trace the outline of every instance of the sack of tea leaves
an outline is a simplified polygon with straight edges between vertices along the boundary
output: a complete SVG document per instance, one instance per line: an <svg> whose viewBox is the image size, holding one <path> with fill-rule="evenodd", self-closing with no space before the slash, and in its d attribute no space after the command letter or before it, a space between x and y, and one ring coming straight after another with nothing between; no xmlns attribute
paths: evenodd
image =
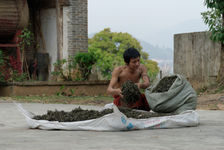
<svg viewBox="0 0 224 150"><path fill-rule="evenodd" d="M146 89L145 94L145 95L150 107L154 112L167 113L173 112L178 113L182 112L186 110L194 110L196 109L197 99L197 95L195 91L192 87L190 83L182 76L178 74L175 75L163 77L158 83L153 86Z"/></svg>

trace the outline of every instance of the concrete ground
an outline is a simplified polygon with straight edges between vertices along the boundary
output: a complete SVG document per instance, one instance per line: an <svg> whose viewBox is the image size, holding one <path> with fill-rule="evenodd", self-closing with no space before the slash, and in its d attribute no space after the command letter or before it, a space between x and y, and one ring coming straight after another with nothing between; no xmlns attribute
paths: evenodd
<svg viewBox="0 0 224 150"><path fill-rule="evenodd" d="M143 130L120 132L106 132L84 131L64 131L56 130L50 131L34 129L29 129L24 118L13 103L0 103L0 150L73 150L81 150L85 149L90 150L152 150L224 150L224 111L208 111L198 110L200 118L200 125L197 127L191 127L171 129L163 129ZM49 109L56 109L69 111L78 106L76 105L48 104L28 103L30 104L22 103L24 108L36 114L44 114ZM96 109L100 109L100 107L82 106L82 108Z"/></svg>

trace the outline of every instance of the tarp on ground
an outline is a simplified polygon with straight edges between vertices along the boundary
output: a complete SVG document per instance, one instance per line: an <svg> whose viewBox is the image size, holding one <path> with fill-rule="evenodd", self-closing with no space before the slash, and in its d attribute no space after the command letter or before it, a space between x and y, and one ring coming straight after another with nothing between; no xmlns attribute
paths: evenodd
<svg viewBox="0 0 224 150"><path fill-rule="evenodd" d="M166 76L163 78L156 84L151 87L147 88L145 91L145 95L147 100L150 107L154 112L163 113L167 113L174 112L179 113L188 110L194 110L196 109L197 101L197 95L195 91L192 87L190 83L182 76L178 74L170 76ZM153 92L155 88L157 88L163 79L169 77L173 77L171 76L176 76L175 80L167 92Z"/></svg>
<svg viewBox="0 0 224 150"><path fill-rule="evenodd" d="M49 121L45 120L39 120L31 119L36 115L24 109L21 104L16 104L18 109L22 114L25 118L27 122L29 128L35 129L52 130L58 129L59 130L81 130L104 131L125 131L145 129L150 129L173 128L188 127L197 126L199 123L199 118L197 112L192 110L186 111L181 113L177 115L158 117L149 118L145 119L140 119L128 118L121 112L119 110L115 105L111 106L113 107L113 113L105 115L105 116L95 119L87 120L84 121L68 122Z"/></svg>

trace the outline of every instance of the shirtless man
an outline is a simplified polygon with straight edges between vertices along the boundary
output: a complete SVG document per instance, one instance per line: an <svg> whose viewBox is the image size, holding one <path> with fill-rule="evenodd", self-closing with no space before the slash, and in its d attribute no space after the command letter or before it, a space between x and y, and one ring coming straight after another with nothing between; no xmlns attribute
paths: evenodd
<svg viewBox="0 0 224 150"><path fill-rule="evenodd" d="M126 64L125 66L120 66L115 68L112 73L112 77L107 90L107 93L111 95L115 98L114 100L114 104L118 106L122 106L132 108L140 108L144 110L149 110L148 102L147 101L144 94L142 94L140 100L135 104L125 104L119 99L123 97L121 87L123 83L129 80L133 81L137 85L139 89L146 89L149 85L149 78L147 74L147 68L142 64L140 64L140 54L137 50L133 48L129 48L124 52L123 57ZM142 79L142 81L140 84L140 79Z"/></svg>

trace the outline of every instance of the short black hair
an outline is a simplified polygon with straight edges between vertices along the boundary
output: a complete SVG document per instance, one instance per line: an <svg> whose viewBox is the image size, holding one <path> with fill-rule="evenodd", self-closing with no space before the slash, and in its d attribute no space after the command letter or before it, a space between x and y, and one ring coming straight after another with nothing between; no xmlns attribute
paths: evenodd
<svg viewBox="0 0 224 150"><path fill-rule="evenodd" d="M131 58L135 58L140 57L140 54L137 49L133 48L129 48L126 50L125 51L123 54L124 61L128 64L129 64Z"/></svg>

